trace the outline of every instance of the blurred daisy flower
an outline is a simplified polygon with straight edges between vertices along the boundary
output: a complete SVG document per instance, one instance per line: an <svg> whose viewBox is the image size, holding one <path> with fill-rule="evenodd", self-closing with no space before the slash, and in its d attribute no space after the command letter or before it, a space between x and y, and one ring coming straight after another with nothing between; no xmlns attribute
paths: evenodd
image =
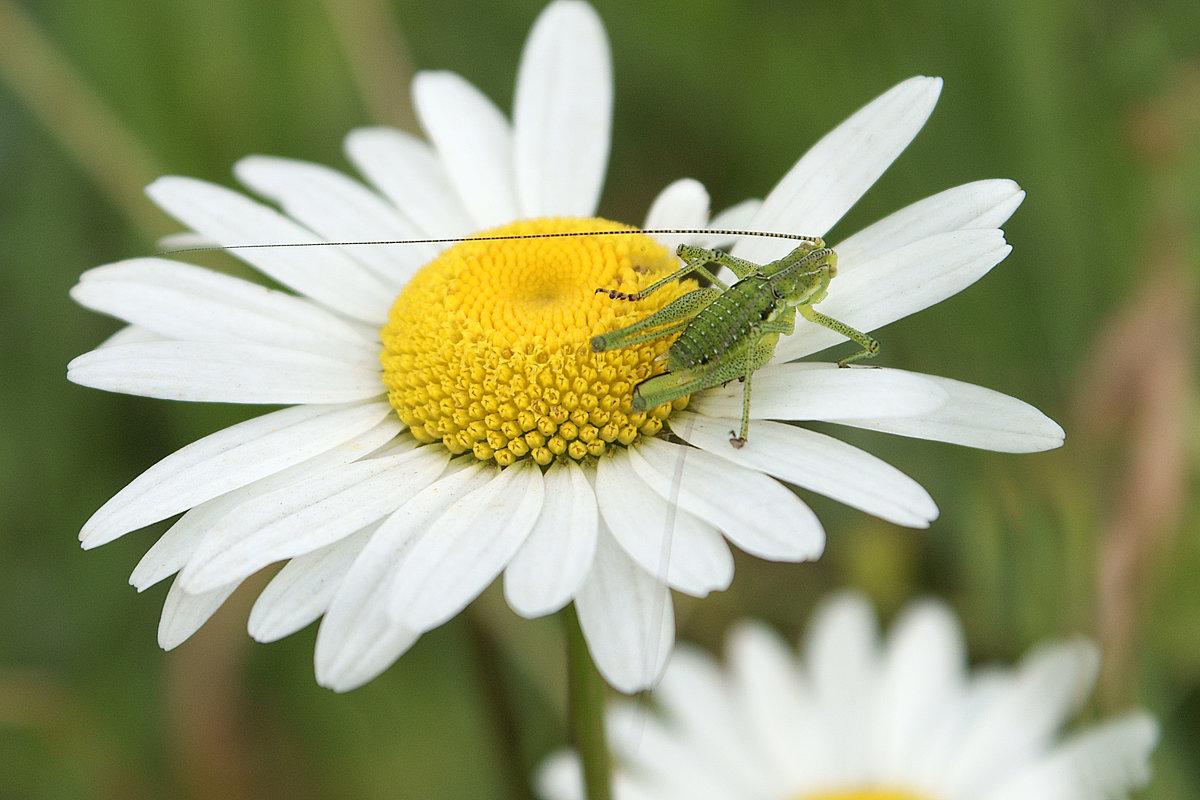
<svg viewBox="0 0 1200 800"><path fill-rule="evenodd" d="M68 378L87 387L174 400L287 406L200 439L154 465L97 511L80 533L86 549L182 513L136 567L130 581L140 591L174 574L159 628L159 644L172 649L192 634L248 575L286 560L253 606L248 631L258 641L276 640L322 618L316 644L317 680L341 691L378 676L424 632L452 618L501 573L510 607L527 618L548 614L573 601L593 659L614 688L634 692L656 681L674 641L670 588L698 597L728 587L734 570L728 542L765 559L800 562L820 555L825 535L815 515L783 482L812 490L901 525L925 527L938 513L929 495L906 475L853 446L787 422L813 419L1002 451L1038 451L1061 445L1062 429L1021 401L980 387L891 369L838 369L831 363L786 363L839 342L830 331L808 323L778 345L776 362L755 374L749 444L736 451L727 439L742 409L737 385L635 414L631 390L656 370L669 339L593 354L590 337L640 320L694 285L683 281L639 301L614 300L596 288L633 292L677 268L670 240L640 234L381 246L269 247L232 251L287 292L163 258L137 258L89 270L71 293L80 304L129 323L102 346L71 361ZM164 177L147 188L151 198L203 241L229 245L437 238L484 230L498 236L624 228L595 217L609 149L612 82L608 45L599 17L586 2L559 0L537 18L520 62L512 123L475 88L452 72L423 72L414 79L415 106L429 142L382 127L352 131L345 149L370 186L315 164L255 155L236 164L237 179L284 211L192 178ZM862 330L873 329L947 298L980 278L1010 251L999 229L1024 196L1009 180L967 184L913 204L837 245L840 269L821 310ZM866 106L814 146L763 201L747 201L709 220L706 190L692 179L671 184L652 202L645 227L744 228L823 235L913 139L937 101L941 80L921 77L903 82ZM780 256L788 243L743 239L731 252L759 263ZM693 244L729 245L719 237L700 235Z"/></svg>
<svg viewBox="0 0 1200 800"><path fill-rule="evenodd" d="M725 668L704 652L680 647L651 700L658 713L627 701L611 707L607 728L618 766L613 788L616 800L1106 800L1123 796L1149 782L1149 757L1158 739L1158 724L1145 712L1135 711L1066 736L1060 729L1090 694L1096 678L1099 653L1083 639L1043 645L1026 656L1016 668L987 667L970 673L960 626L949 609L937 602L914 603L896 620L886 640L880 642L873 610L860 595L842 594L825 603L812 621L801 653L796 656L776 634L756 623L743 623L730 634ZM538 777L538 791L547 800L578 800L582 797L578 765L573 755L564 752L544 763Z"/></svg>

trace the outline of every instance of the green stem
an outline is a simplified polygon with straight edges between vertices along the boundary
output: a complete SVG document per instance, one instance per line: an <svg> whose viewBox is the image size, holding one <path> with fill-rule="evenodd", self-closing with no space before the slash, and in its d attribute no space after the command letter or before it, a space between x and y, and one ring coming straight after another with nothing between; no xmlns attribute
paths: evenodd
<svg viewBox="0 0 1200 800"><path fill-rule="evenodd" d="M535 800L523 767L526 763L520 748L520 731L510 697L505 688L505 677L501 668L502 656L487 627L469 609L464 616L479 668L486 706L496 732L501 755L506 792L505 796L517 800Z"/></svg>
<svg viewBox="0 0 1200 800"><path fill-rule="evenodd" d="M579 754L582 762L587 800L612 800L612 766L604 729L604 715L606 686L592 661L573 605L568 605L562 613L567 641L568 681L568 711L571 742Z"/></svg>

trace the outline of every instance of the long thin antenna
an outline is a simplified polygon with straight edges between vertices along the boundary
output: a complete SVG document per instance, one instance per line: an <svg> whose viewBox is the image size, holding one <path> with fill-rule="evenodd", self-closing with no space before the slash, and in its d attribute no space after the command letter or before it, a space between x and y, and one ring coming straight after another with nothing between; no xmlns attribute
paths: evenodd
<svg viewBox="0 0 1200 800"><path fill-rule="evenodd" d="M721 229L633 229L590 231L573 231L521 234L511 234L394 240L347 241L335 242L296 242L201 246L159 251L156 256L204 252L272 248L286 248L332 246L370 246L420 244L443 244L473 241L483 242L505 240L574 237L584 236L645 234L674 235L746 236L816 242L820 237L774 232Z"/></svg>

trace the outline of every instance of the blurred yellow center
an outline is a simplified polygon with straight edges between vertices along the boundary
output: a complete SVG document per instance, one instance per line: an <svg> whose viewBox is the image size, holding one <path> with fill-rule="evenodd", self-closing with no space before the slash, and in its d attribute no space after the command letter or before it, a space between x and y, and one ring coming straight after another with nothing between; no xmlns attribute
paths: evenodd
<svg viewBox="0 0 1200 800"><path fill-rule="evenodd" d="M397 299L381 333L383 376L391 406L421 442L441 442L454 454L472 451L476 457L506 466L526 456L544 465L559 457L583 460L599 456L614 443L626 445L659 431L673 404L640 413L630 411L633 386L656 372L655 359L669 347L671 337L603 353L591 352L590 338L638 321L693 287L691 280L672 284L639 301L613 299L596 288L635 292L676 269L674 257L648 235L633 234L504 239L497 241L467 240L449 249L419 271ZM579 231L611 231L628 227L602 219L543 218L518 222L484 232L478 236L522 236Z"/></svg>
<svg viewBox="0 0 1200 800"><path fill-rule="evenodd" d="M823 792L800 795L795 800L932 800L928 796L920 795L905 791L882 789L864 789L866 790Z"/></svg>

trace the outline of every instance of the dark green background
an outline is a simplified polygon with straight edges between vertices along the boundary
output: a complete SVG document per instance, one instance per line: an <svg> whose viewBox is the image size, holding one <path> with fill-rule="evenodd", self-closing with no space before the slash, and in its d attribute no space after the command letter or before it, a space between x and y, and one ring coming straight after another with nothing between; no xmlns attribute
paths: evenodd
<svg viewBox="0 0 1200 800"><path fill-rule="evenodd" d="M814 497L830 537L826 557L812 565L776 565L741 557L732 590L701 602L678 600L680 637L717 648L731 619L756 614L794 635L824 591L851 584L869 591L888 618L909 598L931 593L947 598L964 618L974 659L1010 661L1043 638L1083 631L1103 642L1106 668L1085 720L1142 704L1164 724L1149 798L1200 797L1200 551L1198 524L1196 327L1200 176L1200 7L1193 2L641 2L600 0L616 63L615 135L602 213L635 223L665 183L689 175L708 185L717 208L766 192L809 144L874 96L914 73L944 76L944 94L924 132L831 235L832 242L913 200L979 177L1013 177L1030 195L1005 229L1015 252L979 284L932 310L881 330L882 363L976 382L1031 401L1067 428L1067 446L1045 455L1001 455L864 433L849 436L928 486L943 511L928 533L903 530ZM243 627L255 591L241 592L192 640L164 655L154 641L165 584L137 596L125 579L163 525L84 554L74 538L86 516L144 468L187 442L248 415L248 410L142 400L75 387L64 380L66 361L100 342L117 324L72 305L66 292L84 268L154 251L153 238L179 229L139 193L156 174L177 172L231 185L230 164L247 153L268 153L346 166L340 140L348 129L378 121L411 125L406 91L412 67L457 70L508 109L520 47L541 2L345 2L234 0L0 2L0 476L0 797L490 798L508 796L512 769L526 770L562 741L562 657L555 620L519 621L493 588L468 613L427 636L379 680L344 696L317 687L311 674L314 627L271 646L252 643ZM516 711L517 750L508 751L488 687L500 687ZM402 31L402 41L370 16L381 13Z"/></svg>

